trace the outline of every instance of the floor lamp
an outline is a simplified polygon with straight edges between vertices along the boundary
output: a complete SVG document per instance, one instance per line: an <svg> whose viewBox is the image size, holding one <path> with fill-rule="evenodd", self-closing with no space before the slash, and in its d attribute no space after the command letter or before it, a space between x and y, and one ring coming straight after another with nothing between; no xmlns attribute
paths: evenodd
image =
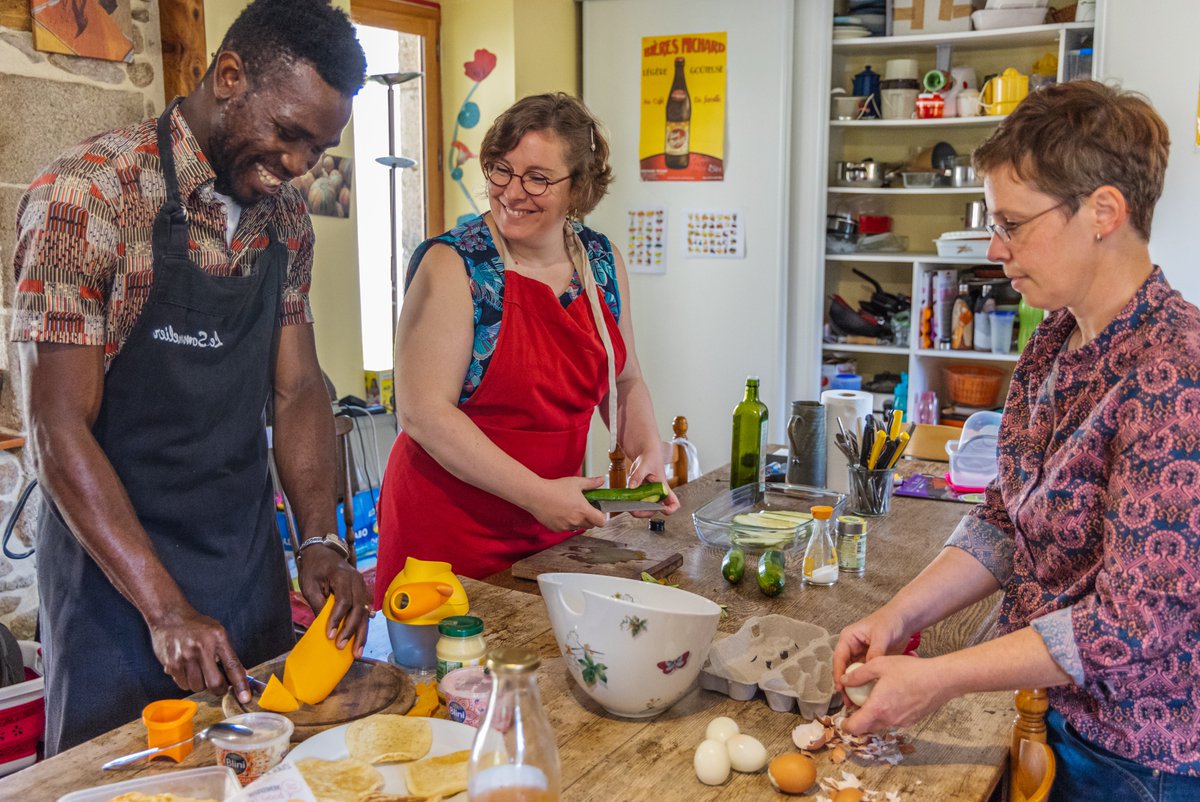
<svg viewBox="0 0 1200 802"><path fill-rule="evenodd" d="M396 179L397 169L416 167L417 163L414 159L396 155L394 96L396 86L421 77L422 72L395 72L368 76L370 80L386 85L388 94L388 129L389 151L387 156L376 157L376 161L390 169L389 177L391 257L390 269L392 314L390 326L394 340L398 311L398 263Z"/></svg>

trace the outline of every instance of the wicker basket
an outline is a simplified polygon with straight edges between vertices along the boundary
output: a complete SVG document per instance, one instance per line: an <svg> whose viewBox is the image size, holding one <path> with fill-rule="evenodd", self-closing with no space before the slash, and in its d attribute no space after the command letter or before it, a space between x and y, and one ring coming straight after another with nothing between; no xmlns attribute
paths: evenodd
<svg viewBox="0 0 1200 802"><path fill-rule="evenodd" d="M950 400L954 403L967 406L986 407L995 406L1004 374L1001 370L989 367L963 364L945 367L948 378Z"/></svg>

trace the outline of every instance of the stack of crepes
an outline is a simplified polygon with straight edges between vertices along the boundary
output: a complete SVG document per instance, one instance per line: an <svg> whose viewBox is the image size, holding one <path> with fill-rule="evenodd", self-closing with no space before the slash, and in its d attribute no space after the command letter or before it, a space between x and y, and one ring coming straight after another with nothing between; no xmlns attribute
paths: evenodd
<svg viewBox="0 0 1200 802"><path fill-rule="evenodd" d="M338 650L336 640L331 640L326 634L335 597L330 595L315 620L286 658L282 682L272 674L259 702L259 706L266 710L281 713L288 713L299 709L301 703L313 705L320 703L330 694L348 671L354 659L354 637L350 639L344 648Z"/></svg>

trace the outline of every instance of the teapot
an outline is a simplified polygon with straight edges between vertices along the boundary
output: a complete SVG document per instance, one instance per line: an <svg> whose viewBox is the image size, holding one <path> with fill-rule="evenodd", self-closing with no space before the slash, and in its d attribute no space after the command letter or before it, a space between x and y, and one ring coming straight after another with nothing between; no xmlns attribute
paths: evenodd
<svg viewBox="0 0 1200 802"><path fill-rule="evenodd" d="M879 117L880 101L880 76L871 69L870 65L867 65L864 70L854 76L853 81L853 95L862 98L867 98L862 105L862 118L875 118Z"/></svg>
<svg viewBox="0 0 1200 802"><path fill-rule="evenodd" d="M1005 69L1002 73L987 80L982 89L981 104L988 114L992 116L1006 115L1012 112L1021 101L1029 94L1029 76L1011 67Z"/></svg>

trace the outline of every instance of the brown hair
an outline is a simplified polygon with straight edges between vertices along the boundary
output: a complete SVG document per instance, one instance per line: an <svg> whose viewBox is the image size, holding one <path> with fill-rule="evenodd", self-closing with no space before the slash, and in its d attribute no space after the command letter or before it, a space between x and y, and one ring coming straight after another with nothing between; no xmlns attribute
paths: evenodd
<svg viewBox="0 0 1200 802"><path fill-rule="evenodd" d="M1132 227L1144 238L1149 240L1154 207L1162 192L1169 151L1168 127L1144 97L1093 81L1078 80L1050 85L1030 93L973 154L974 166L983 174L1009 164L1020 179L1031 182L1038 190L1058 199L1074 213L1078 211L1081 199L1103 185L1115 186L1127 200Z"/></svg>
<svg viewBox="0 0 1200 802"><path fill-rule="evenodd" d="M591 212L605 195L614 175L608 163L609 147L597 120L580 100L563 92L524 97L498 116L485 136L481 146L480 159L485 170L514 149L525 135L533 131L552 131L564 142L566 162L572 179L570 213L574 217L581 217Z"/></svg>

